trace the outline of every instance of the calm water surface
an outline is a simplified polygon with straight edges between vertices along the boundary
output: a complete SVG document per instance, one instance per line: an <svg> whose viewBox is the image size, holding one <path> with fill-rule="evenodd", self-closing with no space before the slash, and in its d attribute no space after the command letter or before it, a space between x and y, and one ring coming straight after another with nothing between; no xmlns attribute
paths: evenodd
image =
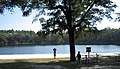
<svg viewBox="0 0 120 69"><path fill-rule="evenodd" d="M45 46L38 45L34 46L18 46L4 47L0 47L0 54L52 54L53 52L53 48L56 48L57 49L57 53L60 54L69 54L69 45L51 45ZM120 52L120 46L114 45L78 45L74 46L76 47L76 52L79 51L81 51L81 53L86 53L86 46L91 46L92 50L92 52L103 53L113 53Z"/></svg>

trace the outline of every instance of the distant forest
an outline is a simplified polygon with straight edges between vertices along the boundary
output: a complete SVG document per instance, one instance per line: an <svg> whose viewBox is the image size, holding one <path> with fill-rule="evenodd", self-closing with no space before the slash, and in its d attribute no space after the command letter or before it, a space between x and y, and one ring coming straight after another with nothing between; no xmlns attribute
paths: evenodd
<svg viewBox="0 0 120 69"><path fill-rule="evenodd" d="M58 33L54 34L52 33L48 35L45 35L41 33L39 33L40 31L36 33L33 31L29 31L21 30L23 31L15 30L11 29L13 30L0 30L0 46L15 45L56 45L69 44L68 36L67 32L62 34L63 35L56 34ZM82 44L93 45L120 45L120 29L115 29L105 28L105 29L97 31L85 31L81 33L82 32L76 32L75 36L76 42L75 40L75 44L84 45Z"/></svg>

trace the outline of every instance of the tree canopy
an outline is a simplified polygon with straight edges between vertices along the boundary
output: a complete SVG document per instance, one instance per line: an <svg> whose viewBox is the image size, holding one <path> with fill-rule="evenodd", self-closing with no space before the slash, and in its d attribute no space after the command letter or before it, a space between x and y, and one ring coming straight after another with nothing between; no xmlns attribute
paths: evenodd
<svg viewBox="0 0 120 69"><path fill-rule="evenodd" d="M0 0L0 13L3 13L5 9L7 9L11 11L15 7L21 8L21 12L22 11L24 16L28 16L32 11L33 10L37 10L38 12L38 13L35 18L34 21L38 19L39 19L42 26L42 32L45 34L49 34L50 32L54 33L58 33L61 34L65 31L68 31L69 35L70 51L70 59L71 61L75 61L75 51L74 40L74 36L75 32L80 32L86 30L96 30L95 26L93 26L97 23L95 22L99 22L105 17L109 18L107 19L112 19L111 13L115 10L113 9L117 7L116 6L111 0ZM50 16L47 18L41 17L41 15L48 16Z"/></svg>
<svg viewBox="0 0 120 69"><path fill-rule="evenodd" d="M67 20L69 17L70 15L72 18L72 24L75 29L78 29L79 26L79 28L81 27L85 27L80 29L83 29L89 27L93 27L94 23L96 23L96 21L100 22L103 18L105 16L110 19L112 19L111 15L110 15L112 10L113 11L116 6L112 1L108 0L0 0L0 13L3 13L5 10L6 9L10 11L13 11L14 7L16 7L21 8L21 12L22 11L24 16L28 16L32 11L33 10L38 10L38 15L37 13L35 20L34 18L34 22L37 18L39 19L41 24L43 25L43 29L47 27L48 27L47 31L54 31L54 32L59 30L61 32L60 28L61 29L64 30L70 28L67 26L69 26L67 22ZM52 16L47 19L44 19L44 17L40 17L40 18L38 17L42 15L48 16ZM68 13L72 13L70 14L68 16ZM49 29L51 30L48 30Z"/></svg>

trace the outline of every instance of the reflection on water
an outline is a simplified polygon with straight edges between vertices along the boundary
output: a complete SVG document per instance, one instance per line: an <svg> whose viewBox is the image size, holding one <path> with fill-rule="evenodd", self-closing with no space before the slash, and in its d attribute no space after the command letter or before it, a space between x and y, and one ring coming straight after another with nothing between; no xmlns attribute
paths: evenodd
<svg viewBox="0 0 120 69"><path fill-rule="evenodd" d="M53 52L53 48L56 48L57 49L57 53L60 54L69 54L69 45L55 45L49 46L51 45L46 46L42 46L38 45L36 46L15 46L11 47L13 46L7 47L0 47L0 54L52 54ZM88 45L91 46L92 49L91 52L104 53L111 53L120 52L120 46L114 45ZM89 46L87 45L76 45L76 52L79 51L81 51L81 53L86 53L86 46Z"/></svg>

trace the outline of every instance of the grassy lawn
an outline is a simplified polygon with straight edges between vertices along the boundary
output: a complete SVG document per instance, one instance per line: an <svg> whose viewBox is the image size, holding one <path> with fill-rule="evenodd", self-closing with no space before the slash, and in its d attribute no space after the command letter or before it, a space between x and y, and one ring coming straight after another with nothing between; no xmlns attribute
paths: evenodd
<svg viewBox="0 0 120 69"><path fill-rule="evenodd" d="M114 66L112 67L116 66L118 67L113 69L120 69L120 68L119 64L120 66L120 61L118 61L115 59L116 57L105 56L103 57L102 57L100 62L98 63L85 63L77 64L77 62L71 62L70 63L69 58L60 58L54 59L50 58L46 59L23 59L19 60L21 59L17 60L0 60L0 69L83 69L81 68L85 69L85 67L93 67L97 65L98 66ZM106 68L101 68L104 69Z"/></svg>

